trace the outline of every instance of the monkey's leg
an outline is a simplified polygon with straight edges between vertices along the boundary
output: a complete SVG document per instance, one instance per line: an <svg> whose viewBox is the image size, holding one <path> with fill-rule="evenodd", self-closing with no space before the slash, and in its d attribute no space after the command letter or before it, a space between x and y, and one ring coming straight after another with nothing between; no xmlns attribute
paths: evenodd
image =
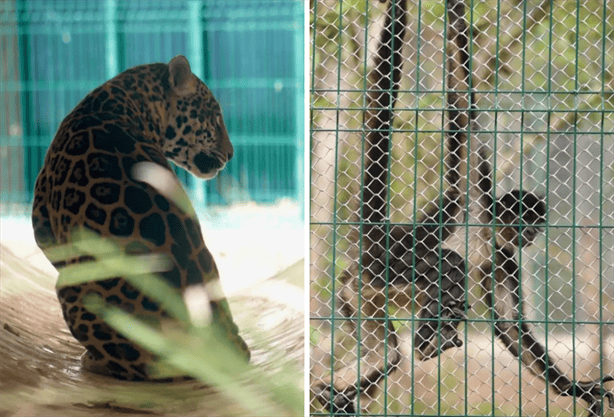
<svg viewBox="0 0 614 417"><path fill-rule="evenodd" d="M360 363L361 378L358 383L358 368L356 363L336 371L332 387L329 379L316 386L316 394L323 404L334 412L355 412L354 400L356 396L365 393L374 396L377 390L377 384L385 375L393 370L400 360L395 333L391 323L387 329L384 320L386 316L385 293L388 292L388 299L398 305L410 306L415 298L422 307L419 314L421 320L417 328L415 346L422 357L431 357L449 348L463 345L457 335L458 324L465 318L465 284L464 261L456 252L446 249L429 250L419 247L419 257L405 250L404 256L393 261L389 266L390 282L384 282L376 278L371 278L372 285L364 285L359 295L357 281L352 280L352 273L344 273L341 277L342 287L339 293L342 314L346 317L356 317L360 307L363 320L360 328L364 355ZM375 269L376 277L380 277L384 270L375 268L373 263L370 269ZM358 329L353 322L352 328L357 339ZM386 345L389 358L385 360ZM384 339L388 331L388 344Z"/></svg>
<svg viewBox="0 0 614 417"><path fill-rule="evenodd" d="M602 412L602 403L604 398L608 399L610 407L614 407L614 393L603 389L603 383L614 380L613 376L606 376L602 379L590 381L572 381L559 370L541 344L535 339L526 323L522 322L520 328L518 324L522 313L519 309L519 268L517 263L511 255L499 250L496 255L495 277L494 282L495 288L492 292L492 268L490 264L481 271L481 284L486 296L487 303L494 309L495 331L497 335L511 353L520 358L525 366L533 373L547 382L561 395L579 397L588 403L589 417L599 417Z"/></svg>
<svg viewBox="0 0 614 417"><path fill-rule="evenodd" d="M328 377L314 387L315 394L326 410L334 413L356 413L355 398L362 393L374 395L377 390L377 385L380 380L395 369L400 359L400 355L397 349L398 342L396 334L391 322L385 319L387 317L384 290L374 291L371 286L369 289L363 288L363 295L360 304L360 331L362 339L360 346L360 356L353 363L333 372L333 379ZM357 306L360 295L356 291L350 305ZM345 296L350 294L346 291Z"/></svg>

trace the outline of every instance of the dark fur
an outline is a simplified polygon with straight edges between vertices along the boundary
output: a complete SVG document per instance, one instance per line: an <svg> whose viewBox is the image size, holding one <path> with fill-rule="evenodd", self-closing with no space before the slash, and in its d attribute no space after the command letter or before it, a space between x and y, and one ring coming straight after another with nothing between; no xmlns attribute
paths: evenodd
<svg viewBox="0 0 614 417"><path fill-rule="evenodd" d="M342 274L340 278L345 287L340 294L342 315L349 318L357 316L358 299L358 275L363 277L361 312L363 316L376 319L361 321L364 346L359 384L352 383L358 379L353 367L348 367L338 372L335 383L328 380L316 385L315 389L318 399L333 413L356 413L354 401L359 393L374 393L380 380L394 369L400 360L395 331L391 323L386 326L381 319L386 318L384 290L388 288L389 302L405 306L413 301L407 299L415 287L415 299L421 307L419 315L421 320L417 327L415 344L419 355L425 358L435 356L444 350L462 345L455 329L464 318L465 296L464 288L465 276L464 260L457 253L440 247L440 241L452 232L452 228L424 224L416 227L394 226L388 231L386 211L390 138L394 105L401 76L403 39L406 27L406 0L392 0L389 5L375 60L375 66L370 74L371 84L369 107L365 113L365 123L368 128L366 145L366 161L362 208L364 250L361 257L361 267L356 264ZM446 212L435 205L428 215L439 220L440 213L445 224ZM382 360L387 345L390 358Z"/></svg>
<svg viewBox="0 0 614 417"><path fill-rule="evenodd" d="M473 231L472 239L487 238L491 253L495 244L494 267L491 255L478 265L470 265L469 271L478 279L495 316L496 334L514 355L519 356L518 340L522 341L523 362L538 376L548 375L548 381L560 394L577 396L588 401L592 417L598 416L601 410L601 383L612 380L609 376L600 381L572 382L557 369L524 322L519 329L519 268L514 256L517 249L531 244L541 230L539 225L545 223L546 207L543 199L534 194L516 190L494 199L492 169L482 148L471 151L468 143L474 120L475 104L470 75L469 35L464 18L464 3L459 0L448 0L450 54L448 58L448 121L446 165L447 189L440 204L432 204L416 226L388 226L386 213L387 209L388 163L393 109L401 73L401 56L406 16L405 0L391 0L371 76L370 106L364 114L367 127L365 182L362 201L363 233L363 249L360 265L354 265L340 276L343 287L340 293L342 315L348 318L356 318L360 297L361 315L370 319L360 321L363 336L360 381L357 385L357 369L349 365L336 371L334 380L328 379L315 385L316 397L333 413L356 413L355 398L362 393L375 394L380 380L395 369L400 360L397 337L391 324L385 325L387 301L403 306L416 302L420 308L414 344L418 358L429 359L447 349L463 345L457 334L457 326L465 317L465 259L459 253L441 246L458 230L454 220L464 207L467 198L480 223L486 225L483 237ZM510 312L502 298L511 297L514 310ZM612 393L605 393L611 404L614 400ZM494 237L491 231L493 219L496 225ZM492 290L492 272L497 286ZM389 358L383 358L387 347ZM355 327L355 320L348 320Z"/></svg>
<svg viewBox="0 0 614 417"><path fill-rule="evenodd" d="M479 157L477 171L479 175L478 184L489 212L490 224L494 218L497 225L499 239L494 240L495 247L494 266L492 261L480 266L478 270L479 279L488 304L494 311L495 333L513 355L519 358L530 371L550 384L560 395L580 397L587 402L590 416L597 417L601 415L603 398L607 398L611 407L614 407L614 393L606 392L602 395L602 383L614 380L612 375L592 381L572 381L560 371L544 348L533 336L528 325L521 321L522 315L520 304L520 269L515 257L515 250L530 245L541 231L539 225L545 223L547 210L543 198L532 193L517 190L507 193L493 201L492 197L494 193L492 177L492 169L481 148L477 153ZM459 25L459 49L465 51L469 41L464 17L465 7L463 0L448 0L448 12L451 25L455 24ZM464 71L463 76L470 81L470 60L468 54L462 53L463 61L459 67ZM475 101L473 91L469 85L471 101L470 125L474 118ZM498 297L496 289L492 290L493 272L496 285L503 288L503 297ZM513 311L509 311L509 303L501 302L501 298L512 296ZM448 170L449 181L459 181L454 176L458 171Z"/></svg>
<svg viewBox="0 0 614 417"><path fill-rule="evenodd" d="M236 351L249 360L249 349L239 333L227 303L219 286L219 274L213 257L205 244L197 217L170 165L168 159L201 178L213 178L233 156L234 149L226 130L220 106L207 86L193 74L185 57L177 56L168 63L147 64L128 69L90 92L62 122L51 144L36 182L32 214L32 221L36 243L62 275L65 267L93 261L93 256L81 256L76 249L66 252L66 259L53 259L54 246L66 244L72 246L80 239L78 231L85 228L129 255L150 254L169 260L168 268L157 275L182 295L195 285L202 285L210 299L212 321ZM118 273L117 277L69 285L60 280L56 288L64 318L71 333L87 350L82 359L83 369L125 380L157 380L157 376L148 369L156 360L156 355L108 325L104 316L88 309L84 299L91 293L99 295L107 302L150 323L158 323L169 318L162 304L154 301ZM138 175L138 166L148 166L156 172L146 178Z"/></svg>

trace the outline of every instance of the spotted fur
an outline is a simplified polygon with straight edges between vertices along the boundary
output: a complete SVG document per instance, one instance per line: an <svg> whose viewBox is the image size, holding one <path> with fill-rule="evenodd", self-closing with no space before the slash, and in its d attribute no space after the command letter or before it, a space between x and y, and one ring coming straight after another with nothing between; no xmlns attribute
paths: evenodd
<svg viewBox="0 0 614 417"><path fill-rule="evenodd" d="M207 86L193 74L186 57L176 56L168 64L160 63L138 66L125 71L89 93L62 122L46 155L43 167L36 181L32 220L37 244L44 252L57 245L73 242L77 228L87 228L125 248L127 253L163 254L172 260L170 269L159 275L182 293L192 284L207 284L207 288L219 287L219 275L214 259L205 245L198 220L137 175L133 169L137 163L146 162L173 176L168 159L201 178L212 179L233 156L233 148L225 127L220 106ZM108 302L140 317L159 320L167 315L157 303L138 291L121 277L56 289L65 320L72 334L87 349L81 361L87 370L127 380L150 380L147 368L154 356L107 325L101 318L84 308L83 297L94 292ZM211 297L212 316L239 352L249 359L249 349L240 336L224 297L217 291ZM67 264L92 261L88 256L53 263L59 270Z"/></svg>

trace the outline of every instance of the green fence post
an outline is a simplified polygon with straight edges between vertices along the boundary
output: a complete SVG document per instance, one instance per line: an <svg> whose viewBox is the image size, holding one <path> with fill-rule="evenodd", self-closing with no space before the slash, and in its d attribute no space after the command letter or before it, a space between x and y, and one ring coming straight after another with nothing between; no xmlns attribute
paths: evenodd
<svg viewBox="0 0 614 417"><path fill-rule="evenodd" d="M117 0L106 0L105 5L105 35L106 41L106 78L109 79L118 74L118 55L117 32L116 22L117 22Z"/></svg>
<svg viewBox="0 0 614 417"><path fill-rule="evenodd" d="M20 93L21 115L23 142L23 160L25 174L23 194L23 198L18 198L20 203L30 202L32 196L31 191L34 187L38 164L37 152L33 151L35 146L39 147L38 137L36 143L33 138L33 131L31 122L33 113L31 95L32 97L32 84L28 82L32 80L30 72L30 24L27 14L27 6L25 0L18 0L16 4L17 8L16 15L18 26L18 37L20 58L19 72L20 70Z"/></svg>
<svg viewBox="0 0 614 417"><path fill-rule="evenodd" d="M296 198L300 208L300 219L304 219L305 209L304 201L305 193L303 184L305 179L304 174L304 154L305 139L304 130L304 113L305 97L303 96L304 88L304 65L300 64L305 64L304 57L305 49L303 32L294 30L294 39L295 65L294 70L295 86L295 97L296 115L295 119L296 155L297 160L296 167ZM303 22L299 20L302 16L302 10L303 6L299 3L294 10L295 23L298 27L302 26Z"/></svg>
<svg viewBox="0 0 614 417"><path fill-rule="evenodd" d="M0 109L0 177L2 181L0 185L0 201L12 203L24 201L23 176L23 159L13 157L20 151L19 144L23 145L23 141L15 128L15 124L21 119L17 109L19 89L15 88L19 83L18 69L19 62L11 63L13 59L18 57L18 51L15 47L18 41L18 23L17 18L18 12L17 5L5 2L0 7L0 30L2 49L0 57L5 62L0 68L0 100L3 100Z"/></svg>
<svg viewBox="0 0 614 417"><path fill-rule="evenodd" d="M198 1L191 1L189 4L189 13L188 50L190 65L192 70L199 78L204 79L204 47L202 11L202 3ZM204 181L193 177L190 180L189 192L192 200L196 208L201 210L206 207L207 197Z"/></svg>

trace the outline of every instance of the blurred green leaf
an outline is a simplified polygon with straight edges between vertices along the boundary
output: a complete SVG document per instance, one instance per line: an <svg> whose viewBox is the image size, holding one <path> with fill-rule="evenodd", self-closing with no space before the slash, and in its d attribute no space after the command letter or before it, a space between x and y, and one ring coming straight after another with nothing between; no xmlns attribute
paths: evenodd
<svg viewBox="0 0 614 417"><path fill-rule="evenodd" d="M85 306L122 334L129 335L130 339L160 357L160 361L152 366L152 370L160 377L179 375L189 375L215 386L229 398L256 414L268 410L275 405L292 410L298 414L302 412L303 394L291 384L281 384L259 373L257 382L244 377L254 371L254 367L246 363L244 358L232 347L224 334L213 325L202 328L190 327L188 331L175 330L165 333L156 329L118 308L105 303L99 295L91 294L84 299Z"/></svg>

